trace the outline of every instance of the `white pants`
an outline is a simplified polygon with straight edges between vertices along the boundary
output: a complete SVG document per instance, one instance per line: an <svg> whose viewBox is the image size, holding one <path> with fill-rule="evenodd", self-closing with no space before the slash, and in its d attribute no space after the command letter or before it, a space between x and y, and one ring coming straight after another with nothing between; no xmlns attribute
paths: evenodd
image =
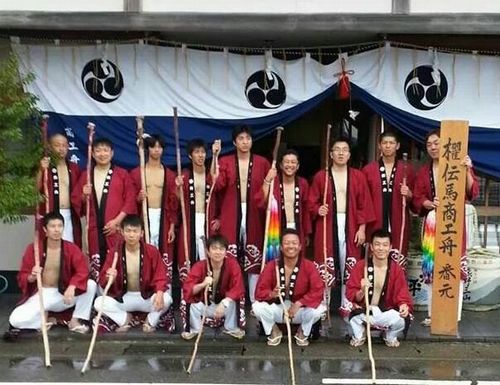
<svg viewBox="0 0 500 385"><path fill-rule="evenodd" d="M284 312L282 304L270 304L266 302L257 302L252 303L252 309L255 315L261 322L266 335L270 335L273 327L276 323L284 323ZM311 331L313 324L317 322L326 311L326 305L320 304L317 308L303 307L299 309L299 310L291 320L291 323L296 324L300 324L303 332L304 336L308 337ZM284 301L286 308L291 307L291 303L288 299Z"/></svg>
<svg viewBox="0 0 500 385"><path fill-rule="evenodd" d="M457 317L458 321L461 321L461 317L463 301L464 283L461 279L460 282L459 288L458 307L458 312ZM432 291L433 287L432 284L427 284L428 288L427 292L428 294L427 304L428 312L428 317L431 318Z"/></svg>
<svg viewBox="0 0 500 385"><path fill-rule="evenodd" d="M249 274L251 273L247 274L249 293L250 302L253 304L255 301L255 292L258 279L260 275L261 274Z"/></svg>
<svg viewBox="0 0 500 385"><path fill-rule="evenodd" d="M191 332L198 332L201 328L201 319L206 305L202 302L198 302L190 305L190 328ZM224 328L227 330L233 330L237 329L237 322L236 305L233 300L229 300L229 303L227 307L224 312ZM214 317L216 308L219 304L211 303L206 309L206 317Z"/></svg>
<svg viewBox="0 0 500 385"><path fill-rule="evenodd" d="M340 282L339 282L341 289L341 307L344 308L348 307L348 302L346 296L346 285L344 282L345 274L346 252L345 226L346 220L346 213L337 213L338 244L339 248L338 253L340 273Z"/></svg>
<svg viewBox="0 0 500 385"><path fill-rule="evenodd" d="M64 298L63 294L59 293L58 288L43 288L42 291L44 306L46 311L61 312L75 306L72 317L84 320L89 320L92 307L92 303L95 296L97 286L94 281L88 279L86 292L76 296L71 304L65 304L63 300ZM41 320L39 300L39 294L35 292L26 302L15 308L9 318L9 322L13 327L21 329L41 329Z"/></svg>
<svg viewBox="0 0 500 385"><path fill-rule="evenodd" d="M166 312L172 303L172 299L168 292L164 292L164 307L159 311L154 310L153 303L156 293L148 299L143 299L140 292L126 292L123 298L123 302L120 302L109 296L105 297L101 296L97 298L94 303L94 308L99 312L102 308L102 312L120 326L125 326L127 319L127 313L135 311L146 312L148 313L147 319L149 324L154 327L157 325L162 314ZM104 309L102 306L104 300Z"/></svg>
<svg viewBox="0 0 500 385"><path fill-rule="evenodd" d="M64 222L63 239L70 242L74 242L73 231L72 221L71 210L69 209L59 209L60 214L64 217Z"/></svg>
<svg viewBox="0 0 500 385"><path fill-rule="evenodd" d="M160 233L161 208L149 208L148 211L149 224L150 244L151 244L158 248L159 245ZM168 229L164 229L164 231L168 231Z"/></svg>
<svg viewBox="0 0 500 385"><path fill-rule="evenodd" d="M205 223L206 217L204 213L195 213L195 236L196 250L199 260L203 260L206 258L205 253L205 245L204 241L205 233Z"/></svg>
<svg viewBox="0 0 500 385"><path fill-rule="evenodd" d="M375 327L385 329L385 339L390 342L394 341L397 337L399 333L403 331L405 326L405 320L400 316L399 312L393 309L383 312L382 312L378 306L371 306L372 314L370 318L370 323ZM367 314L363 313L350 318L350 324L353 333L353 337L358 339L362 337L366 329L365 323Z"/></svg>

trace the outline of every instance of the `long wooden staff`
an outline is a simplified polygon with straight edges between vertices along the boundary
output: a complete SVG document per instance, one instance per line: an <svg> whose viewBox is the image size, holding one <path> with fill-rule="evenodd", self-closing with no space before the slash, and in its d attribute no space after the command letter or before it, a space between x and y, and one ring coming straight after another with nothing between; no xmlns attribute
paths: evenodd
<svg viewBox="0 0 500 385"><path fill-rule="evenodd" d="M94 324L92 337L88 352L83 366L80 374L84 374L89 364L92 355L96 340L99 327L99 323L101 319L103 311L105 304L105 299L110 288L114 281L114 277L110 276L109 275L108 280L103 292L101 306L94 320ZM118 258L118 251L114 252L112 264L111 268L116 269Z"/></svg>
<svg viewBox="0 0 500 385"><path fill-rule="evenodd" d="M292 339L290 320L288 310L285 306L285 304L281 293L280 280L278 261L275 259L275 269L277 286L279 287L279 299L282 306L283 306L284 318L287 330L288 348L289 355L290 373L291 375L292 385L295 385L295 379L294 362L293 358Z"/></svg>
<svg viewBox="0 0 500 385"><path fill-rule="evenodd" d="M369 358L371 365L372 383L375 384L376 380L376 371L372 348L371 331L371 318L370 314L369 291L367 284L364 288L365 309L366 327L366 331L368 347L368 352ZM364 270L364 278L366 282L368 279L368 263L369 245L365 243L365 254L364 259L365 263Z"/></svg>
<svg viewBox="0 0 500 385"><path fill-rule="evenodd" d="M139 152L140 168L141 189L145 195L147 193L146 188L145 165L145 161L144 140L143 136L144 132L143 124L144 118L143 116L136 116L137 127L138 149ZM145 196L142 202L142 211L144 230L145 243L150 243L149 223L148 212L148 204L147 199Z"/></svg>
<svg viewBox="0 0 500 385"><path fill-rule="evenodd" d="M191 374L192 370L195 360L198 349L199 343L201 339L204 328L204 325L206 320L208 304L208 294L210 290L210 284L204 290L204 309L202 317L200 329L196 338L191 358L190 362L187 369L187 374ZM211 272L209 257L206 259L207 267L207 272L208 276L212 277L212 270Z"/></svg>
<svg viewBox="0 0 500 385"><path fill-rule="evenodd" d="M95 124L91 122L87 124L88 133L88 137L87 160L87 165L86 172L87 184L91 183L92 147L95 130ZM90 194L86 196L86 225L85 223L87 238L87 251L90 258L90 237L89 233L90 211Z"/></svg>
<svg viewBox="0 0 500 385"><path fill-rule="evenodd" d="M325 290L325 299L327 311L327 315L328 323L331 324L330 311L330 292L328 284L328 266L327 261L328 257L327 246L327 214L323 218L323 254L325 270L324 278ZM326 140L325 147L325 175L323 197L322 203L324 207L327 203L327 199L329 179L329 148L330 144L331 124L327 124Z"/></svg>
<svg viewBox="0 0 500 385"><path fill-rule="evenodd" d="M42 277L40 271L40 261L39 238L39 231L40 209L39 204L36 204L35 215L35 221L34 241L33 245L34 249L34 260L37 273L36 274L36 281L40 310L42 337L44 346L45 358L45 363L46 367L50 367L51 365L49 339L48 341L47 320L43 297L43 292ZM45 156L46 156L47 146L47 125L48 115L44 115L41 123L42 135ZM47 169L44 169L43 181L46 206L46 214L49 210L48 206L49 202L48 191L48 184L47 180L48 178Z"/></svg>
<svg viewBox="0 0 500 385"><path fill-rule="evenodd" d="M263 248L262 257L261 268L261 272L263 271L266 263L266 259L267 245L269 233L269 227L271 214L272 202L272 196L274 193L274 185L275 179L274 177L268 187L267 206L266 213L265 228ZM277 156L280 144L282 132L285 130L280 126L276 128L276 137L272 155L272 163L271 168L276 169Z"/></svg>
<svg viewBox="0 0 500 385"><path fill-rule="evenodd" d="M43 149L44 157L49 156L48 137L48 123L49 115L45 114L42 116L41 129L42 133ZM49 207L50 198L49 200L48 181L48 169L43 169L43 187L45 199L45 214L49 213L50 205Z"/></svg>
<svg viewBox="0 0 500 385"><path fill-rule="evenodd" d="M184 255L188 272L190 269L190 258L188 254L187 222L186 221L186 209L184 199L184 193L183 184L179 184L179 193L181 209L181 213L183 233ZM180 146L179 135L179 131L178 116L177 107L173 107L173 125L175 138L176 150L177 172L177 177L182 177L181 160Z"/></svg>
<svg viewBox="0 0 500 385"><path fill-rule="evenodd" d="M398 262L402 267L406 268L406 262L405 264L406 257L402 253L403 244L405 227L406 217L406 197L402 195L402 218L400 234L399 247L399 253ZM403 152L403 179L402 186L406 186L407 182L407 160L408 154Z"/></svg>
<svg viewBox="0 0 500 385"><path fill-rule="evenodd" d="M212 176L212 181L207 199L205 214L205 222L206 220L205 229L205 236L207 240L210 236L210 206L215 185L217 180L218 174L217 170L218 166L218 160L219 152L215 153L217 154L213 154L212 161L212 165L211 169L215 170L215 174L216 175Z"/></svg>

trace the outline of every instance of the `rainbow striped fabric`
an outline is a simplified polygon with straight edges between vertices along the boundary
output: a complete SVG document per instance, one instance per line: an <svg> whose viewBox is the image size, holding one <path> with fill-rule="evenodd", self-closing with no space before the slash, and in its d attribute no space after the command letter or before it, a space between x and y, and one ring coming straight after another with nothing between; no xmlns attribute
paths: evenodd
<svg viewBox="0 0 500 385"><path fill-rule="evenodd" d="M431 210L428 214L425 220L424 224L422 242L422 266L423 278L425 283L432 283L433 277L433 272L435 252L435 237L436 225L435 210Z"/></svg>
<svg viewBox="0 0 500 385"><path fill-rule="evenodd" d="M280 223L279 214L278 203L276 199L273 194L271 200L271 209L269 225L267 229L267 242L265 246L266 250L266 263L275 259L279 258L280 248Z"/></svg>

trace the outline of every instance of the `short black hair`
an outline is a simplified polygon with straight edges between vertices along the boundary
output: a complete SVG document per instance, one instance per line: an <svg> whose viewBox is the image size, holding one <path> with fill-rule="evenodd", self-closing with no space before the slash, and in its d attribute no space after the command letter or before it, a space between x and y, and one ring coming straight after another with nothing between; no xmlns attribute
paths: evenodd
<svg viewBox="0 0 500 385"><path fill-rule="evenodd" d="M207 240L206 244L206 248L208 249L213 245L218 244L222 246L226 249L228 248L229 244L228 240L223 236L219 234L215 235L214 235Z"/></svg>
<svg viewBox="0 0 500 385"><path fill-rule="evenodd" d="M205 152L207 151L207 147L206 144L204 140L200 138L194 138L188 142L186 146L186 150L188 155L191 155L194 150L198 148L202 148L206 151Z"/></svg>
<svg viewBox="0 0 500 385"><path fill-rule="evenodd" d="M435 135L439 137L440 139L440 130L439 128L431 131L425 136L425 140L424 143L427 143L428 139L432 136Z"/></svg>
<svg viewBox="0 0 500 385"><path fill-rule="evenodd" d="M142 230L143 228L143 223L141 218L137 215L127 215L122 221L120 226L123 230L126 226L136 227L140 227Z"/></svg>
<svg viewBox="0 0 500 385"><path fill-rule="evenodd" d="M232 140L235 141L238 136L243 133L245 133L252 137L252 132L251 128L247 125L239 125L234 128L232 132Z"/></svg>
<svg viewBox="0 0 500 385"><path fill-rule="evenodd" d="M279 161L278 163L280 163L282 162L284 157L288 155L292 155L296 156L296 157L300 164L300 158L298 153L295 149L291 149L291 148L286 150L280 154Z"/></svg>
<svg viewBox="0 0 500 385"><path fill-rule="evenodd" d="M48 223L53 220L61 220L63 223L64 226L65 221L63 216L59 212L53 211L44 215L43 220L43 227L47 227Z"/></svg>
<svg viewBox="0 0 500 385"><path fill-rule="evenodd" d="M383 139L387 137L391 137L395 139L398 144L400 141L398 136L396 132L395 131L387 130L386 130L379 135L379 143L381 143Z"/></svg>
<svg viewBox="0 0 500 385"><path fill-rule="evenodd" d="M351 143L350 139L346 136L336 136L332 141L330 145L330 150L332 150L335 144L340 143L338 142L343 142L347 143L350 151L351 149Z"/></svg>
<svg viewBox="0 0 500 385"><path fill-rule="evenodd" d="M281 236L280 245L282 242L283 238L287 235L295 235L299 237L300 240L300 235L298 231L296 229L292 228L286 228L281 231Z"/></svg>
<svg viewBox="0 0 500 385"><path fill-rule="evenodd" d="M392 238L391 234L388 230L382 229L378 229L374 231L371 236L371 243L373 243L373 240L376 238L389 238L392 244Z"/></svg>
<svg viewBox="0 0 500 385"><path fill-rule="evenodd" d="M51 134L48 139L49 143L56 137L60 136L61 137L62 137L68 141L68 139L66 135L64 133L60 132L56 132L56 133Z"/></svg>
<svg viewBox="0 0 500 385"><path fill-rule="evenodd" d="M107 138L103 137L102 137L95 139L92 144L92 150L94 150L99 146L106 146L113 150L113 144L111 140Z"/></svg>
<svg viewBox="0 0 500 385"><path fill-rule="evenodd" d="M163 148L165 148L166 145L165 140L159 135L155 134L149 136L144 139L144 144L146 148L153 148L157 143Z"/></svg>

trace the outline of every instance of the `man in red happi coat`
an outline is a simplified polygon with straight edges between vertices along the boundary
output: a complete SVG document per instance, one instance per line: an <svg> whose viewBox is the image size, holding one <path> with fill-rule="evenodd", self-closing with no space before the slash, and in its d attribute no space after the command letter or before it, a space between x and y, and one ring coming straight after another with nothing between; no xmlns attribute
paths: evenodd
<svg viewBox="0 0 500 385"><path fill-rule="evenodd" d="M248 274L249 294L252 303L254 299L254 291L261 265L265 220L265 211L260 207L255 199L261 188L270 166L269 162L261 156L252 153L252 140L251 131L248 126L238 126L233 131L233 143L236 148L236 153L222 157L219 161L219 167L215 189L216 189L220 206L218 218L220 222L220 232L229 242L228 252L238 259L244 270ZM220 148L213 148L220 152Z"/></svg>
<svg viewBox="0 0 500 385"><path fill-rule="evenodd" d="M181 223L177 244L177 258L180 278L183 283L190 268L197 261L205 259L205 248L204 241L207 235L211 234L218 231L220 225L218 220L214 219L217 208L217 200L214 193L210 200L210 207L206 207L212 183L212 178L209 167L208 169L205 164L207 151L205 142L201 139L196 138L190 141L187 145L187 150L191 163L190 167L183 170L181 179L176 181L177 186L182 184L184 196L183 197L186 210L186 229L188 248L186 252L184 242L184 227ZM209 229L207 229L207 215L209 216L208 223Z"/></svg>
<svg viewBox="0 0 500 385"><path fill-rule="evenodd" d="M396 256L407 256L410 234L411 215L410 210L413 195L414 177L413 167L407 162L396 159L397 151L401 145L395 132L386 131L380 134L378 147L381 154L380 159L372 162L365 166L362 171L366 178L369 188L375 214L375 221L370 223L367 227L367 239L371 239L372 232L377 229L385 229L391 233L393 247L399 249L401 237L403 235L402 246ZM401 231L403 216L403 198L405 202L405 215L404 234L401 236ZM406 261L400 260L402 267L406 270ZM406 184L402 185L405 178Z"/></svg>
<svg viewBox="0 0 500 385"><path fill-rule="evenodd" d="M307 204L308 200L309 185L305 179L297 175L300 163L298 153L292 149L288 149L281 155L279 163L280 172L273 168L270 169L265 179L261 191L257 196L257 200L259 204L263 209L267 209L269 187L274 178L274 185L272 199L276 202L272 202L271 210L277 209L279 218L280 232L287 228L292 228L297 230L300 236L302 247L301 255L305 257L305 248L309 242L309 236L311 232L311 225L310 216Z"/></svg>
<svg viewBox="0 0 500 385"><path fill-rule="evenodd" d="M74 244L62 239L64 224L64 217L59 213L53 212L45 215L43 221L43 227L46 237L39 242L40 266L35 266L34 245L29 245L24 254L18 276L18 283L22 293L22 297L19 306L15 308L9 319L10 325L15 328L22 329L41 329L41 319L36 277L38 272L41 273L44 306L46 311L59 312L75 307L68 325L69 330L85 334L89 327L80 322L89 320L93 301L97 286L95 282L89 279L89 271L87 259L79 248Z"/></svg>
<svg viewBox="0 0 500 385"><path fill-rule="evenodd" d="M374 220L373 207L365 177L361 171L347 166L350 158L350 141L346 138L341 137L334 140L331 147L330 154L332 165L327 175L324 169L314 175L309 194L309 209L314 225L314 250L315 262L329 290L335 281L341 286L341 315L345 316L351 306L345 297L345 284L353 267L361 255L361 246L365 241L366 225ZM326 242L326 265L325 263L323 229L324 217L327 221ZM325 178L327 183L326 204L323 204L325 184ZM326 295L327 300L330 295Z"/></svg>
<svg viewBox="0 0 500 385"><path fill-rule="evenodd" d="M385 344L390 347L399 347L398 334L408 327L413 309L413 305L404 271L397 262L389 258L389 254L391 247L391 234L385 230L379 229L373 231L370 246L371 255L366 264L364 260L358 261L351 273L347 285L346 298L353 303L353 308L350 314L350 324L353 333L350 344L355 347L363 345L366 338L366 317L365 294L367 288L369 308L371 318L370 323L373 327L383 330Z"/></svg>
<svg viewBox="0 0 500 385"><path fill-rule="evenodd" d="M67 157L69 148L68 139L62 134L58 133L53 135L49 138L51 157L45 157L41 160L40 164L42 172L38 174L38 178L39 191L44 195L44 170L47 170L47 177L48 197L49 205L48 212L59 212L64 218L65 222L63 239L74 243L81 248L82 245L80 216L71 202L71 193L73 192L81 174L81 170L77 164L68 161ZM46 201L40 202L40 211L41 215L47 214L46 209Z"/></svg>
<svg viewBox="0 0 500 385"><path fill-rule="evenodd" d="M201 329L201 318L205 311L207 317L212 317L218 320L224 318L224 333L238 339L244 338L245 332L237 326L241 320L241 314L245 312L240 306L245 295L245 291L241 269L236 259L227 253L228 242L222 235L215 235L207 241L207 258L194 264L189 272L186 280L183 285L183 297L187 304L186 308L187 328L182 334L182 338L189 340L195 337ZM208 289L208 305L204 304L204 291Z"/></svg>
<svg viewBox="0 0 500 385"><path fill-rule="evenodd" d="M159 135L153 135L143 140L148 154L148 160L145 165L145 170L146 191L142 191L140 167L133 169L130 174L138 207L138 212L142 214L142 200L147 199L149 237L150 243L159 249L163 259L167 266L167 271L170 279L172 279L173 254L175 235L175 224L177 223L178 211L178 204L175 183L175 173L166 167L161 163L161 159L165 146L164 140Z"/></svg>
<svg viewBox="0 0 500 385"><path fill-rule="evenodd" d="M130 215L125 217L121 223L123 234L123 240L118 243L115 249L110 249L102 271L106 273L100 275L99 284L104 289L109 279L114 280L106 297L101 296L95 299L94 307L98 311L102 310L103 314L110 318L119 326L115 332L126 332L131 328L132 312L136 311L148 313L143 325L143 331L147 333L155 331L161 316L166 312L172 303L172 298L168 292L169 282L166 271L166 267L157 248L143 241L143 229L141 219L135 215ZM115 250L118 254L116 268L112 267Z"/></svg>
<svg viewBox="0 0 500 385"><path fill-rule="evenodd" d="M77 186L72 193L72 201L76 210L84 216L86 212L86 197L89 196L90 208L89 231L88 237L89 241L88 245L92 277L97 281L100 270L108 251L114 249L114 245L121 239L120 230L120 225L125 215L136 213L136 204L134 192L128 172L112 163L113 153L113 143L107 139L102 138L94 141L92 145L92 155L94 162L90 174L91 181L87 181L87 172L82 173Z"/></svg>
<svg viewBox="0 0 500 385"><path fill-rule="evenodd" d="M294 337L298 346L307 346L313 324L320 320L326 310L326 306L322 304L324 285L314 263L300 256L301 248L300 238L297 229L285 229L282 234L281 243L281 255L279 259L268 262L258 280L255 296L256 300L252 306L255 316L261 321L265 333L268 337L267 345L276 346L281 342L282 334L276 323L283 323L284 312L287 312L292 323L300 325ZM284 304L282 306L279 296L281 296Z"/></svg>

